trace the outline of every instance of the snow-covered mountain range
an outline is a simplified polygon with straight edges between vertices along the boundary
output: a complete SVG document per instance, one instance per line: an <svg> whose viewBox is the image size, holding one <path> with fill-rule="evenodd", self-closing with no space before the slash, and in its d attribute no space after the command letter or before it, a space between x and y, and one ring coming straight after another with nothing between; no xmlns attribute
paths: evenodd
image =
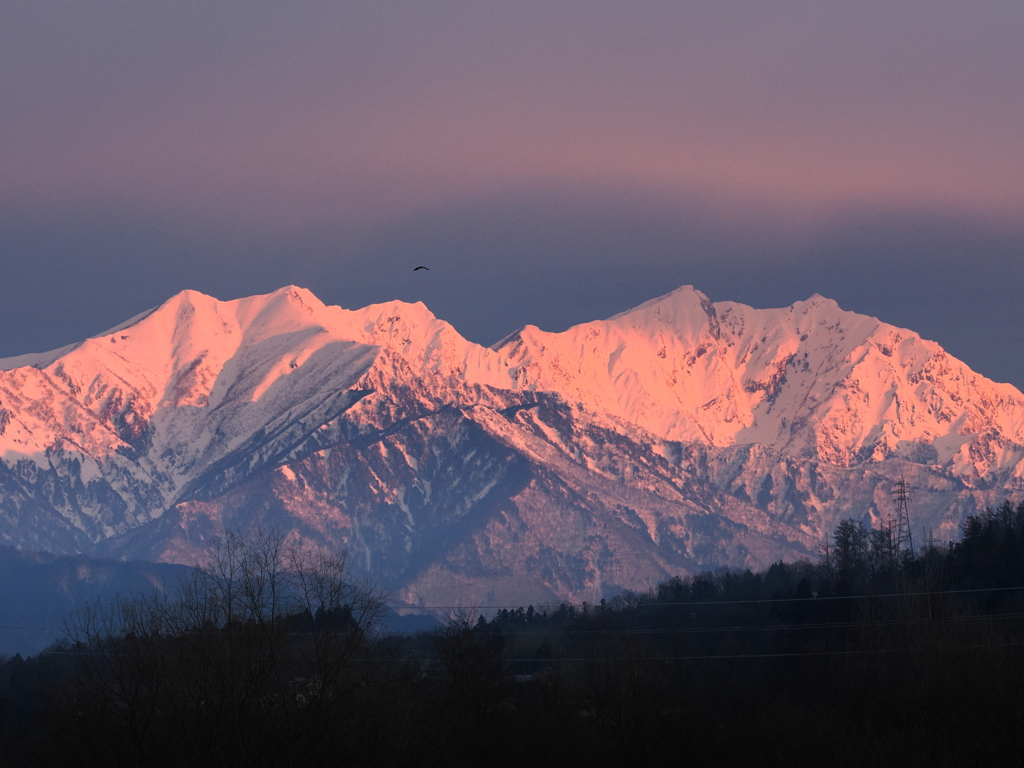
<svg viewBox="0 0 1024 768"><path fill-rule="evenodd" d="M609 319L550 334L529 325L489 349L469 342L421 304L394 302L353 310L326 306L307 290L288 286L271 294L224 302L189 290L97 337L53 352L0 360L0 541L21 547L190 563L200 557L205 540L227 526L270 525L349 552L351 565L410 603L477 604L594 600L623 587L644 588L669 575L723 565L760 567L775 559L813 555L826 530L848 515L878 523L890 513L892 480L904 474L915 491L911 511L916 536L952 537L965 515L1024 492L1024 395L1010 385L990 382L918 335L847 311L819 295L784 309L760 310L729 302L714 303L688 285Z"/></svg>

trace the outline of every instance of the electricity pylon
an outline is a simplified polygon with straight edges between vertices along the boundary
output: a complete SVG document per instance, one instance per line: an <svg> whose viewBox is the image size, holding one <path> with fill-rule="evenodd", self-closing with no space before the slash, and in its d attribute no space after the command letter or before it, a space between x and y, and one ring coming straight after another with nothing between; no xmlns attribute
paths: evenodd
<svg viewBox="0 0 1024 768"><path fill-rule="evenodd" d="M901 552L906 548L913 558L914 552L908 508L910 493L905 479L902 475L891 493L896 503L895 536L896 552Z"/></svg>

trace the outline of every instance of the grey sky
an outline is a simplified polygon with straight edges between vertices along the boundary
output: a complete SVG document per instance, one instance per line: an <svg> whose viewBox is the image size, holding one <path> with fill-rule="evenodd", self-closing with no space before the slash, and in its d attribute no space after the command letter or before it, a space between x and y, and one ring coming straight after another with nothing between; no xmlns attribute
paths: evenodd
<svg viewBox="0 0 1024 768"><path fill-rule="evenodd" d="M97 332L188 287L230 299L296 282L328 302L352 306L391 299L421 300L471 339L489 344L527 321L551 330L610 315L688 282L716 299L777 307L818 292L851 309L917 330L989 377L1024 386L1024 332L1014 310L1024 282L1024 5L1018 2L542 3L92 3L6 3L0 42L0 356L57 346Z"/></svg>

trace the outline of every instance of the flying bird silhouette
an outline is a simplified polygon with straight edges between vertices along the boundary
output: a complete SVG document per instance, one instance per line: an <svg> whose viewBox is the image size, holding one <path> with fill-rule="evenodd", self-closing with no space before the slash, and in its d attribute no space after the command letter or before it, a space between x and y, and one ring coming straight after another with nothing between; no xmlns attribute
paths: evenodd
<svg viewBox="0 0 1024 768"><path fill-rule="evenodd" d="M424 266L418 266L412 271L425 270L429 271L429 268Z"/></svg>

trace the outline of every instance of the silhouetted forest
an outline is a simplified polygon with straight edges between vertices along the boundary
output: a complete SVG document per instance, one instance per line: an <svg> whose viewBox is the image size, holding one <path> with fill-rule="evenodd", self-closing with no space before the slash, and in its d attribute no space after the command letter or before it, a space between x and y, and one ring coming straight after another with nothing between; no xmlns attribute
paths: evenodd
<svg viewBox="0 0 1024 768"><path fill-rule="evenodd" d="M815 562L776 563L762 573L723 570L668 580L647 594L625 593L596 605L503 609L488 617L458 611L440 630L402 637L376 631L384 599L368 585L351 583L342 560L291 548L273 533L249 539L229 536L174 597L142 596L90 608L73 618L68 638L35 657L0 662L0 759L11 765L396 766L726 764L741 760L790 765L1019 765L1024 753L1024 506L1008 503L964 522L960 542L911 550L898 546L892 527L873 532L854 519L840 522Z"/></svg>

